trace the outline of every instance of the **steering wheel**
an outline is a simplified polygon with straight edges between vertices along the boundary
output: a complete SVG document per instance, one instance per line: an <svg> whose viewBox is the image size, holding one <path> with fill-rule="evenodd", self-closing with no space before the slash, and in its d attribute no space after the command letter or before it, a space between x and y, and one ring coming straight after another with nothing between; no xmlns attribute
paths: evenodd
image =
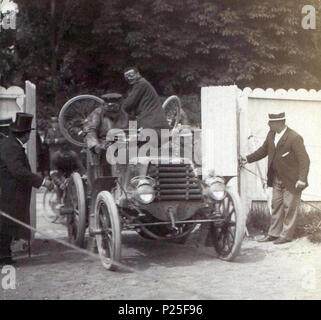
<svg viewBox="0 0 321 320"><path fill-rule="evenodd" d="M163 104L162 107L164 109L169 126L171 130L175 129L177 126L179 122L181 113L181 101L178 96L174 95L168 97Z"/></svg>

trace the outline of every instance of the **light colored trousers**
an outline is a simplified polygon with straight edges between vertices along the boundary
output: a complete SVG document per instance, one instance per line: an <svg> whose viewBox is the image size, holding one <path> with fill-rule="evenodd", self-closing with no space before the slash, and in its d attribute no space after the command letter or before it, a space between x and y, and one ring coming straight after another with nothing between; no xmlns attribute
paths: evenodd
<svg viewBox="0 0 321 320"><path fill-rule="evenodd" d="M294 233L296 225L297 211L297 207L299 206L301 198L301 193L297 194L294 194L284 188L281 181L277 178L274 178L273 184L272 201L272 210L271 225L268 234L274 237L280 237L288 240L292 240Z"/></svg>

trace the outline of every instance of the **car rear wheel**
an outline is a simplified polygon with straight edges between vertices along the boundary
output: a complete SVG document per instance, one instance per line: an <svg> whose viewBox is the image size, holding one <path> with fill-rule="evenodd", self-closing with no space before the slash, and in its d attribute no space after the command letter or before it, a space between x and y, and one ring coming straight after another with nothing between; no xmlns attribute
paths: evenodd
<svg viewBox="0 0 321 320"><path fill-rule="evenodd" d="M80 247L84 247L85 234L87 225L87 214L85 197L84 186L81 176L78 172L74 172L70 177L69 182L67 188L67 192L66 207L71 209L71 211L67 216L67 223L68 237L70 242Z"/></svg>

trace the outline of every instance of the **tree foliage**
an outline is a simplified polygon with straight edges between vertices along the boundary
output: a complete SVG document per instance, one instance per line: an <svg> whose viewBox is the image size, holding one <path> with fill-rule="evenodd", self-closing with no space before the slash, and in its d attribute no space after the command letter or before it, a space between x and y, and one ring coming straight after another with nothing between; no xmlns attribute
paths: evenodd
<svg viewBox="0 0 321 320"><path fill-rule="evenodd" d="M46 116L57 111L53 102L55 99L57 108L61 107L68 98L81 93L99 94L112 88L124 93L126 86L122 77L122 70L129 65L137 65L143 75L153 83L161 95L180 94L199 94L201 86L235 84L240 87L305 88L320 88L320 30L304 30L301 26L302 15L301 10L305 3L300 0L287 1L275 0L266 1L198 0L107 0L16 0L19 6L19 12L16 31L0 32L0 52L1 84L6 86L13 85L23 85L23 81L27 79L36 83L39 103L41 105L40 116ZM321 8L318 0L309 1L317 9L317 18ZM55 5L55 15L51 14L53 1Z"/></svg>

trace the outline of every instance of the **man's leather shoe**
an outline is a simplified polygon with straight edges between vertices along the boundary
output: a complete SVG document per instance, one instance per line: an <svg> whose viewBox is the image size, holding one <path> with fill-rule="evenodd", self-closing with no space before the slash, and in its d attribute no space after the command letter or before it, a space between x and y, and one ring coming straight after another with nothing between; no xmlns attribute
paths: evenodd
<svg viewBox="0 0 321 320"><path fill-rule="evenodd" d="M273 244L282 244L287 243L292 241L284 238L279 238L273 242L275 243Z"/></svg>
<svg viewBox="0 0 321 320"><path fill-rule="evenodd" d="M277 237L272 236L268 235L263 238L258 240L258 242L268 242L273 241L277 239Z"/></svg>

